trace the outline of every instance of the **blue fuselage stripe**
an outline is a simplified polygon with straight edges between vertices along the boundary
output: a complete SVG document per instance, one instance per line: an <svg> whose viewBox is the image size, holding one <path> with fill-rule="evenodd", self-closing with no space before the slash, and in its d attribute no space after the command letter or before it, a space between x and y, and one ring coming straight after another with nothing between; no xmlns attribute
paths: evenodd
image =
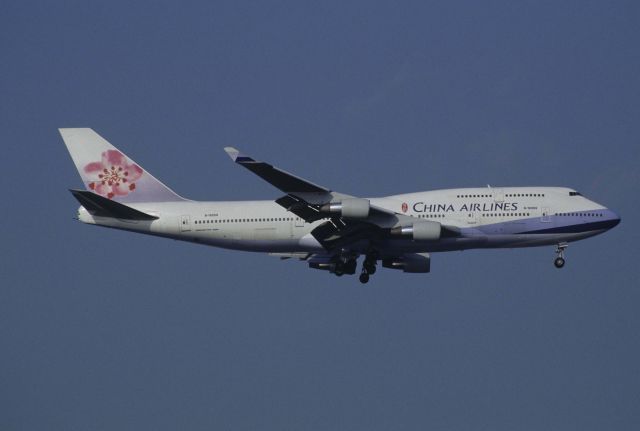
<svg viewBox="0 0 640 431"><path fill-rule="evenodd" d="M574 224L550 228L517 232L520 234L541 234L564 233L576 233L600 230L610 229L614 227L619 223L619 219L610 219L601 221Z"/></svg>

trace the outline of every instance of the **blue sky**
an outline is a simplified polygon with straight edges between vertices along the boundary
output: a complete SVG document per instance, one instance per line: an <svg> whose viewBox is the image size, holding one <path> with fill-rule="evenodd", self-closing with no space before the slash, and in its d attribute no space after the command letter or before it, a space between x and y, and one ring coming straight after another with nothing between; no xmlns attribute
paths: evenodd
<svg viewBox="0 0 640 431"><path fill-rule="evenodd" d="M0 120L4 152L1 208L5 217L0 275L0 427L4 430L202 429L347 430L427 429L636 429L640 423L639 267L637 263L639 188L640 11L636 2L293 2L7 2L0 17ZM569 246L565 269L553 268L553 248L458 252L433 255L431 275L413 275L380 270L369 285L258 254L233 252L80 225L72 219L78 204L66 190L82 184L58 134L57 127L92 127L183 196L206 200L276 199L280 193L231 162L221 149L228 144L325 186L354 195L372 196L449 187L518 185L569 186L620 213L624 221L612 232Z"/></svg>

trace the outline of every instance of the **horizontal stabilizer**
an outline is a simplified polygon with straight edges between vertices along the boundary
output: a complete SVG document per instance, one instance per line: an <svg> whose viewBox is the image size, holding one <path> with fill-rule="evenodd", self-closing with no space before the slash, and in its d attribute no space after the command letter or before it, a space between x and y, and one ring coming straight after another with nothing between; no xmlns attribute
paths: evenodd
<svg viewBox="0 0 640 431"><path fill-rule="evenodd" d="M126 205L122 204L89 191L77 190L71 189L70 191L73 195L88 212L93 216L106 217L129 220L153 220L158 219L158 217L139 211Z"/></svg>

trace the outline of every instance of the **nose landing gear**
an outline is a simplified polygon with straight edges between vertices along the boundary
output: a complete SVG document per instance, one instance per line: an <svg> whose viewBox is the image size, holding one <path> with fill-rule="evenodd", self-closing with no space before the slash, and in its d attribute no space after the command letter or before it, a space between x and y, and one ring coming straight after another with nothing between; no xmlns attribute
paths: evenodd
<svg viewBox="0 0 640 431"><path fill-rule="evenodd" d="M564 254L564 250L568 247L568 243L561 243L557 245L556 252L557 256L554 262L555 267L559 269L563 267L564 267L565 263Z"/></svg>

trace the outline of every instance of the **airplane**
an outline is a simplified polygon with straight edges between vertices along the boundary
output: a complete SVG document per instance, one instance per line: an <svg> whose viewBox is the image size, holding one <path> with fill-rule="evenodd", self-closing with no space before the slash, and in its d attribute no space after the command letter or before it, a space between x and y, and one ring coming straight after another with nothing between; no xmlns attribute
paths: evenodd
<svg viewBox="0 0 640 431"><path fill-rule="evenodd" d="M90 128L60 128L60 133L84 184L84 189L69 189L80 204L76 218L83 223L152 235L228 249L268 253L283 259L296 258L307 262L309 267L324 270L339 276L356 273L358 257L363 256L359 281L366 284L380 262L383 267L410 273L429 273L431 266L431 253L470 249L556 246L554 266L561 269L565 264L564 252L569 243L601 234L619 224L621 219L615 212L583 196L574 189L563 187L493 187L446 189L368 198L358 197L334 191L247 156L231 146L224 149L232 160L283 192L282 196L274 200L246 201L194 201L181 197Z"/></svg>

